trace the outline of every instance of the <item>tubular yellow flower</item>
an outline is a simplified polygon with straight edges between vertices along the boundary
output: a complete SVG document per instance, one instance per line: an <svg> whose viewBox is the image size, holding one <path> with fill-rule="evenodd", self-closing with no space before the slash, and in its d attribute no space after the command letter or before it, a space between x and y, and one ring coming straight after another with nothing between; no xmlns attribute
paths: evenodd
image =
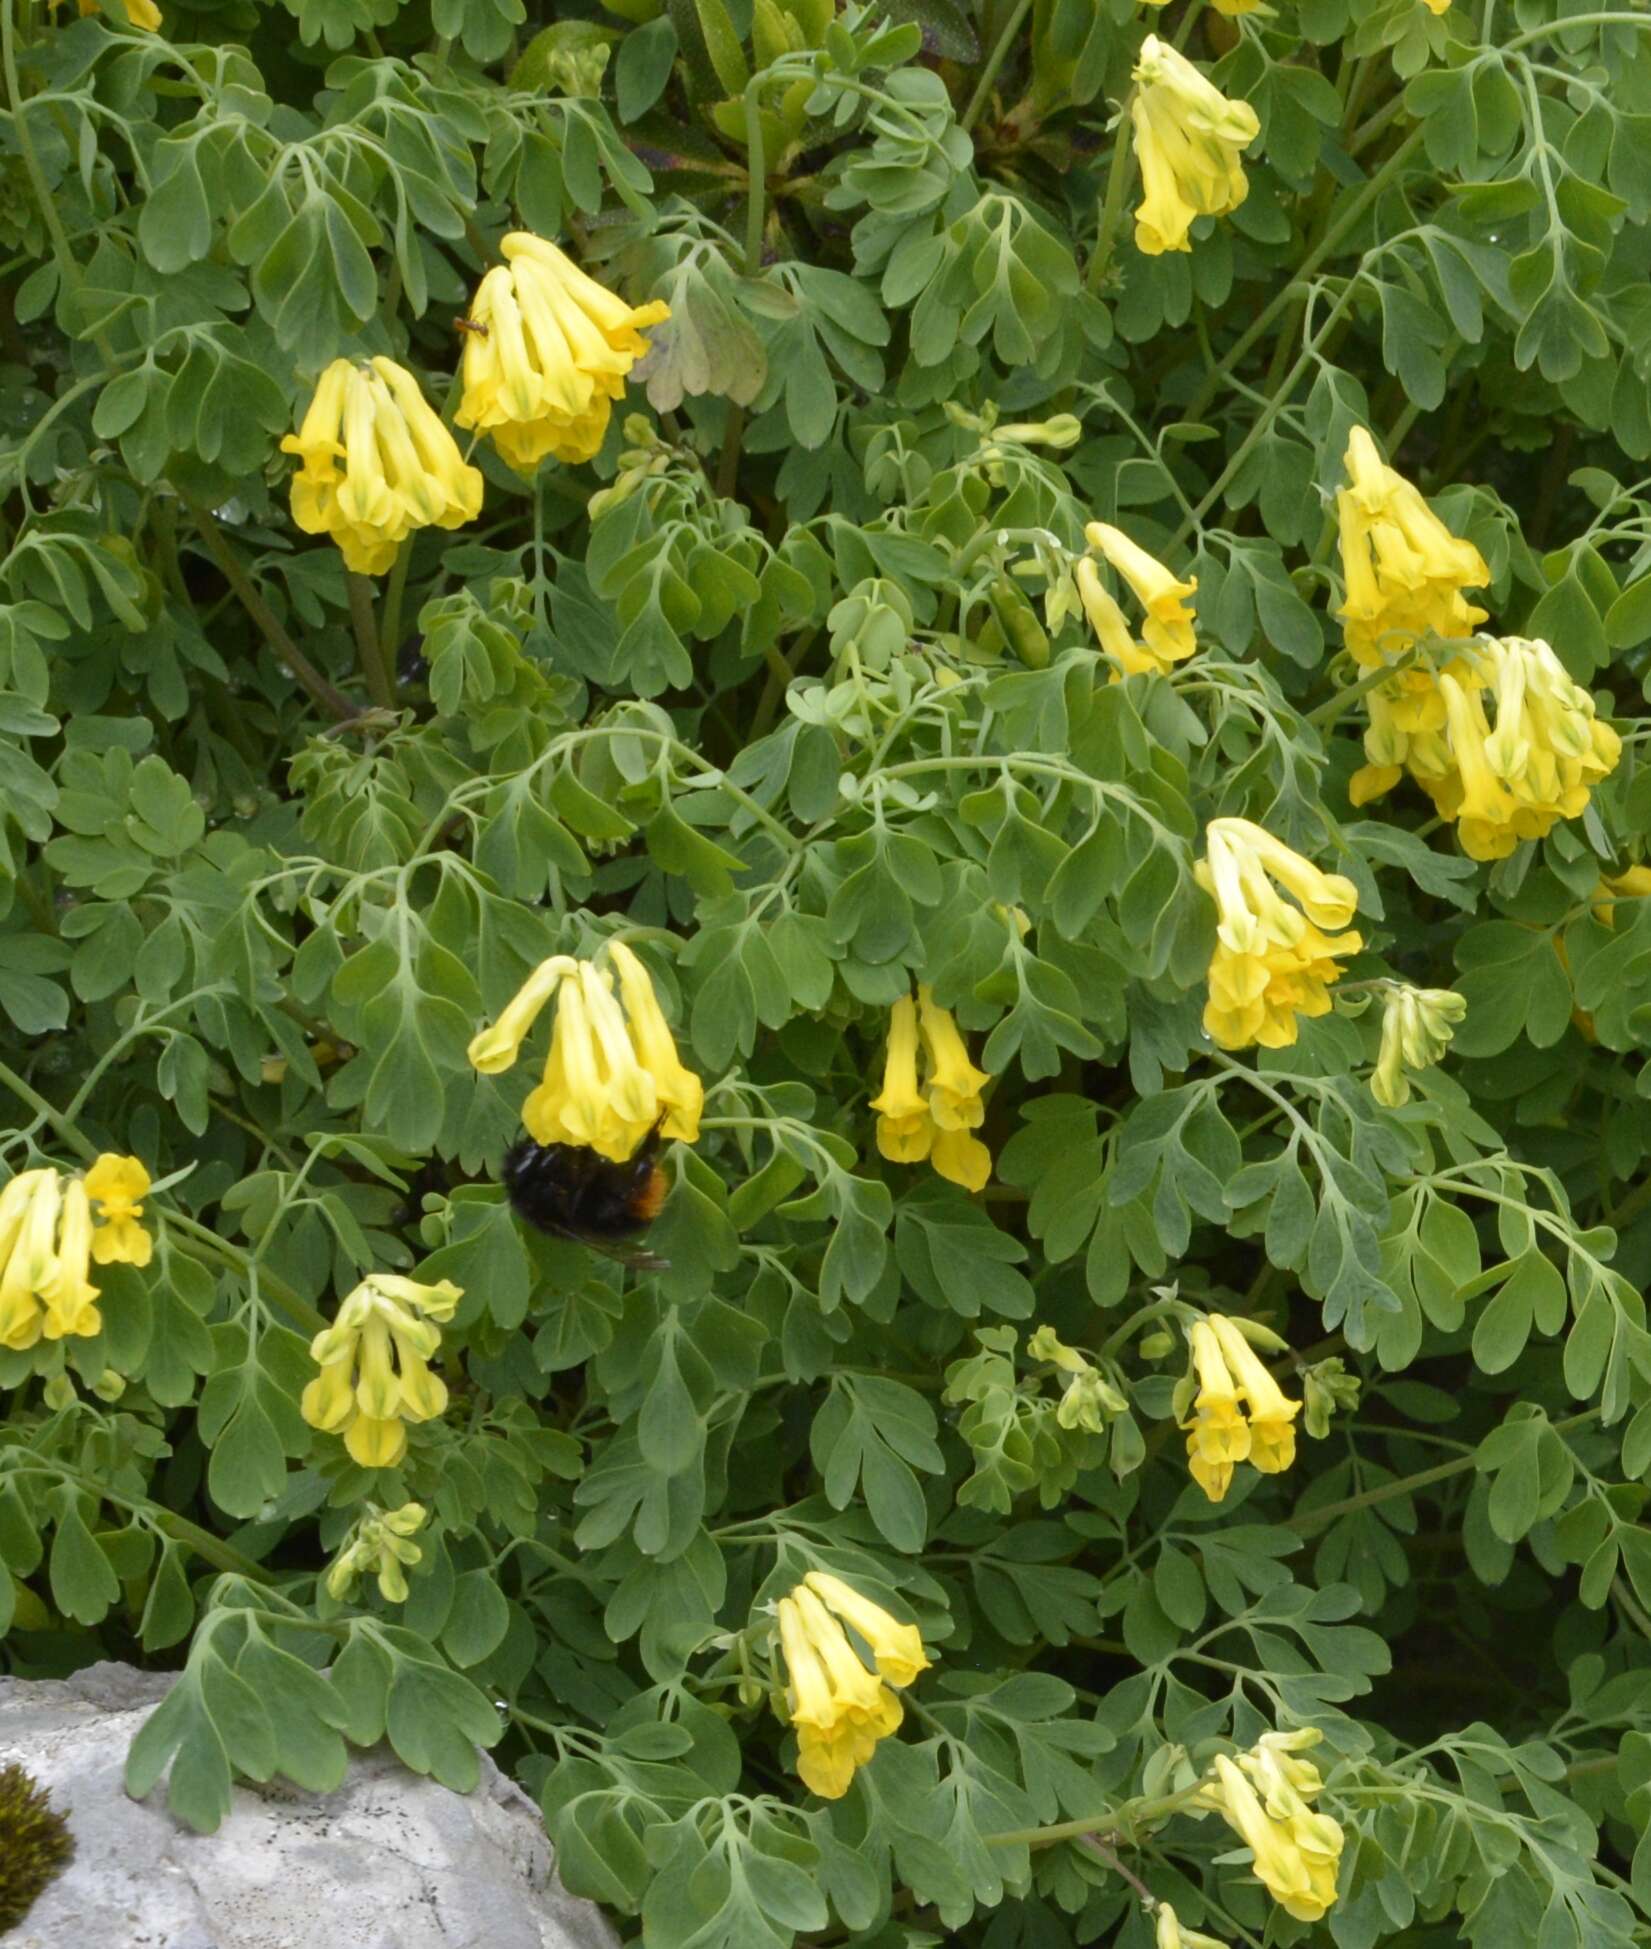
<svg viewBox="0 0 1651 1949"><path fill-rule="evenodd" d="M1086 524L1085 538L1128 585L1146 612L1135 668L1150 669L1165 675L1174 664L1195 654L1194 615L1190 600L1197 588L1196 579L1178 580L1168 568L1113 525L1097 521ZM1097 623L1097 636L1102 636L1103 648L1111 648Z"/></svg>
<svg viewBox="0 0 1651 1949"><path fill-rule="evenodd" d="M284 437L281 448L303 460L291 484L292 518L305 533L332 535L350 570L377 575L391 568L404 537L425 525L454 530L480 513L483 489L481 472L465 463L451 434L427 403L410 373L384 356L362 362L338 358L323 373L297 433Z"/></svg>
<svg viewBox="0 0 1651 1949"><path fill-rule="evenodd" d="M1249 1458L1251 1450L1251 1432L1240 1411L1238 1386L1227 1366L1222 1345L1209 1321L1196 1321L1187 1332L1197 1386L1193 1418L1178 1423L1188 1434L1187 1446L1190 1471L1211 1502L1221 1502L1230 1486L1235 1465Z"/></svg>
<svg viewBox="0 0 1651 1949"><path fill-rule="evenodd" d="M981 1093L992 1077L973 1065L951 1012L934 1004L929 986L919 983L916 1002L908 995L892 1004L882 1089L868 1106L878 1113L876 1140L880 1153L893 1162L911 1163L929 1159L938 1174L974 1193L989 1180L992 1160L988 1146L971 1134L984 1120L985 1108ZM919 1081L919 1052L924 1072Z"/></svg>
<svg viewBox="0 0 1651 1949"><path fill-rule="evenodd" d="M1159 665L1132 636L1123 610L1102 582L1097 564L1086 554L1078 560L1075 569L1075 580L1085 614L1104 652L1119 666L1112 681L1121 681L1124 676L1158 671Z"/></svg>
<svg viewBox="0 0 1651 1949"><path fill-rule="evenodd" d="M649 345L641 330L669 318L669 306L658 300L633 308L583 272L559 248L528 232L506 234L499 248L507 261L485 274L472 305L463 358L464 392L455 423L489 432L505 461L519 472L530 476L547 454L569 464L590 460L602 445L614 401L622 398L626 376Z"/></svg>
<svg viewBox="0 0 1651 1949"><path fill-rule="evenodd" d="M144 31L156 31L162 26L162 15L153 0L121 0L122 8L129 25ZM77 0L77 12L82 17L88 17L100 11L99 0ZM50 0L54 7L59 0Z"/></svg>
<svg viewBox="0 0 1651 1949"><path fill-rule="evenodd" d="M523 1042L546 1004L551 1000L564 976L573 972L577 964L572 956L556 955L540 963L493 1023L477 1033L468 1046L467 1059L479 1073L489 1075L502 1073L514 1065Z"/></svg>
<svg viewBox="0 0 1651 1949"><path fill-rule="evenodd" d="M382 1512L369 1503L367 1515L355 1526L345 1546L324 1576L329 1595L341 1602L350 1597L362 1575L372 1574L385 1601L403 1603L409 1595L405 1569L421 1561L422 1548L409 1540L425 1523L427 1512L422 1504L410 1501L394 1511Z"/></svg>
<svg viewBox="0 0 1651 1949"><path fill-rule="evenodd" d="M1600 874L1591 909L1594 918L1607 927L1614 928L1617 906L1624 901L1651 897L1651 866L1631 865L1614 874Z"/></svg>
<svg viewBox="0 0 1651 1949"><path fill-rule="evenodd" d="M1326 875L1251 821L1224 817L1210 822L1206 832L1206 858L1195 863L1195 877L1216 902L1218 913L1217 945L1211 962L1204 1025L1214 1042L1226 1049L1290 1046L1298 1038L1298 1015L1323 1016L1331 1009L1328 987L1339 975L1337 960L1363 947L1357 932L1337 932L1356 916L1356 890L1343 875ZM1297 899L1299 908L1287 904L1272 882L1276 881Z"/></svg>
<svg viewBox="0 0 1651 1949"><path fill-rule="evenodd" d="M1295 1432L1293 1423L1303 1404L1287 1398L1238 1326L1227 1316L1211 1315L1208 1322L1244 1398L1250 1435L1248 1460L1261 1473L1281 1473L1295 1460Z"/></svg>
<svg viewBox="0 0 1651 1949"><path fill-rule="evenodd" d="M1454 1026L1466 1016L1466 999L1450 990L1421 990L1397 982L1385 989L1381 1044L1370 1087L1376 1101L1389 1108L1399 1107L1410 1100L1411 1090L1408 1071L1429 1067L1441 1060L1451 1040Z"/></svg>
<svg viewBox="0 0 1651 1949"><path fill-rule="evenodd" d="M870 1759L878 1740L896 1731L903 1717L900 1703L883 1678L868 1671L854 1651L842 1627L811 1586L816 1572L775 1605L788 1677L788 1711L799 1740L798 1771L807 1786L824 1798L839 1798L846 1792L856 1769ZM886 1640L898 1669L912 1669L906 1632L876 1606L870 1605L896 1634ZM828 1588L839 1581L828 1577Z"/></svg>
<svg viewBox="0 0 1651 1949"><path fill-rule="evenodd" d="M935 1132L929 1114L927 1098L918 1087L918 1018L915 1000L908 994L892 1004L882 1089L868 1106L877 1113L876 1139L880 1153L892 1162L920 1162L929 1155Z"/></svg>
<svg viewBox="0 0 1651 1949"><path fill-rule="evenodd" d="M658 1107L664 1114L661 1128L663 1137L693 1143L698 1137L705 1093L701 1079L683 1065L645 966L624 942L616 940L608 944L608 956L618 975L620 992L632 1042L642 1067L653 1079Z"/></svg>
<svg viewBox="0 0 1651 1949"><path fill-rule="evenodd" d="M1452 535L1412 484L1383 462L1367 429L1354 427L1344 461L1352 485L1338 491L1337 503L1346 598L1341 609L1348 647L1358 661L1372 668L1403 653L1429 632L1447 638L1467 638L1487 613L1466 601L1462 590L1488 584L1490 573L1475 545Z"/></svg>
<svg viewBox="0 0 1651 1949"><path fill-rule="evenodd" d="M931 1664L923 1652L920 1632L915 1625L900 1623L882 1607L830 1572L812 1571L806 1574L803 1582L842 1621L858 1633L872 1651L879 1676L896 1687L907 1687Z"/></svg>
<svg viewBox="0 0 1651 1949"><path fill-rule="evenodd" d="M92 1236L91 1256L99 1264L121 1262L145 1267L152 1257L152 1240L141 1223L144 1199L152 1183L147 1169L136 1156L102 1153L85 1175L85 1192L101 1209L102 1222Z"/></svg>
<svg viewBox="0 0 1651 1949"><path fill-rule="evenodd" d="M940 1130L970 1130L980 1127L985 1115L981 1092L992 1079L970 1062L965 1045L951 1012L934 1004L930 987L920 982L917 991L920 1030L928 1064L928 1098L930 1115Z"/></svg>
<svg viewBox="0 0 1651 1949"><path fill-rule="evenodd" d="M1166 1902L1159 1902L1155 1911L1155 1949L1228 1949L1227 1945L1205 1933L1184 1927L1180 1924L1174 1908Z"/></svg>
<svg viewBox="0 0 1651 1949"><path fill-rule="evenodd" d="M1229 101L1189 60L1151 34L1144 41L1134 73L1135 88L1130 104L1136 153L1142 175L1143 197L1136 213L1136 245L1145 255L1190 250L1189 229L1198 216L1227 214L1242 204L1249 188L1239 157L1259 133L1259 119L1248 103Z"/></svg>
<svg viewBox="0 0 1651 1949"><path fill-rule="evenodd" d="M447 1280L429 1286L397 1275L370 1274L345 1298L332 1325L315 1336L309 1349L321 1372L303 1391L299 1408L305 1420L324 1432L342 1434L348 1452L362 1467L388 1467L400 1462L407 1448L405 1424L437 1418L446 1410L447 1386L427 1365L441 1345L437 1322L450 1319L463 1291Z"/></svg>
<svg viewBox="0 0 1651 1949"><path fill-rule="evenodd" d="M134 1201L149 1189L149 1175L138 1159L105 1153L82 1178L47 1165L17 1174L0 1192L0 1345L20 1352L42 1340L94 1336L103 1329L98 1292L90 1277L91 1262L148 1264L152 1243L139 1221L142 1207ZM95 1229L91 1200L103 1203L108 1224Z"/></svg>
<svg viewBox="0 0 1651 1949"><path fill-rule="evenodd" d="M1299 1921L1319 1921L1336 1899L1336 1878L1342 1836L1340 1826L1329 1817L1303 1812L1289 1819L1274 1820L1263 1807L1250 1780L1233 1760L1222 1754L1214 1762L1218 1783L1211 1796L1215 1808L1252 1851L1255 1873L1276 1902Z"/></svg>

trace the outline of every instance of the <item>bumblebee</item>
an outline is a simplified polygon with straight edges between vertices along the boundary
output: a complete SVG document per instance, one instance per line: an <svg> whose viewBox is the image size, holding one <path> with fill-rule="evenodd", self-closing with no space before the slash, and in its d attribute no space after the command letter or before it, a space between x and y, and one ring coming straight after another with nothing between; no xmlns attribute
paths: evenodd
<svg viewBox="0 0 1651 1949"><path fill-rule="evenodd" d="M542 1145L526 1135L513 1144L503 1160L501 1179L517 1217L540 1231L567 1238L641 1271L665 1271L669 1262L625 1243L657 1217L669 1189L669 1179L658 1161L660 1135L657 1123L631 1158L616 1163L585 1147L561 1144Z"/></svg>

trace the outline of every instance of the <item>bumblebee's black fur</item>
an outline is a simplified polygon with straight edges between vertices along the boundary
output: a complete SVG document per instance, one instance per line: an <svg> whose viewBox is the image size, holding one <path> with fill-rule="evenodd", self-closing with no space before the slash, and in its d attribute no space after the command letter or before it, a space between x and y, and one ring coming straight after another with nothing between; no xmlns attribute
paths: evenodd
<svg viewBox="0 0 1651 1949"><path fill-rule="evenodd" d="M657 1158L659 1138L657 1126L630 1159L615 1163L584 1147L558 1144L541 1145L526 1135L514 1144L504 1158L500 1176L513 1209L522 1220L540 1230L604 1248L642 1233L658 1212L666 1185Z"/></svg>

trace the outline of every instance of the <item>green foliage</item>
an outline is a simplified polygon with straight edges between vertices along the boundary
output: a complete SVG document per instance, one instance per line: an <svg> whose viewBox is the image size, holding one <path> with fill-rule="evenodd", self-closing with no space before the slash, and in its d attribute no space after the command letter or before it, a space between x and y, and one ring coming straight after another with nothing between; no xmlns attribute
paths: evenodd
<svg viewBox="0 0 1651 1949"><path fill-rule="evenodd" d="M1150 1944L1138 1884L1223 1942L1616 1949L1651 1941L1651 1192L1651 899L1601 883L1651 856L1643 699L1651 694L1651 31L1634 8L1287 0L1249 12L1114 0L622 0L570 10L512 0L176 5L150 33L114 7L6 16L0 432L0 1085L4 1174L131 1153L150 1169L148 1264L98 1264L99 1330L0 1348L0 1659L26 1677L124 1656L177 1674L129 1755L128 1786L209 1831L241 1778L327 1792L368 1744L463 1792L485 1746L539 1798L565 1878L649 1949ZM1354 805L1368 674L1342 653L1335 501L1356 424L1485 557L1493 629L1545 638L1624 743L1588 806L1494 864L1470 860L1413 786ZM520 477L481 439L482 517L415 535L376 581L291 521L289 432L333 358L390 355L451 420L459 320L509 231L549 237L629 304L668 303L593 461ZM521 1223L498 1183L546 1030L503 1075L478 1075L466 1049L540 961L634 944L708 1105L697 1144L668 1144L646 1271ZM1214 817L1248 818L1356 889L1362 945L1322 1016L1281 1049L1219 1050L1201 1024L1216 916L1194 870ZM932 1663L839 1800L801 1785L772 1605L822 1569L920 1629ZM378 1471L303 1416L312 1338L371 1271L462 1288L433 1364L449 1401ZM1243 202L1174 254L1141 254L1127 96L1143 34L1158 32L1260 119ZM1346 1832L1337 1902L1321 1922L1291 1920L1191 1801L1210 1758L1300 1725L1321 1731L1322 1807ZM1295 1463L1208 1500L1186 1470L1185 1328L1211 1312L1252 1327L1301 1418ZM891 1007L922 982L983 1071L984 1190L885 1155L875 1133ZM1196 655L1118 682L1074 575L1096 520L1196 581ZM1387 983L1465 997L1451 1053L1393 1110L1371 1094ZM0 1929L51 1871L55 1815L0 1772ZM359 1522L421 1507L405 1603L326 1582Z"/></svg>

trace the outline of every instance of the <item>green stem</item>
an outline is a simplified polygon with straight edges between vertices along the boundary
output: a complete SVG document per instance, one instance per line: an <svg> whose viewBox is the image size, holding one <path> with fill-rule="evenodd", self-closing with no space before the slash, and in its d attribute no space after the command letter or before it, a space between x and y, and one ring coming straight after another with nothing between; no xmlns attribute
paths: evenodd
<svg viewBox="0 0 1651 1949"><path fill-rule="evenodd" d="M89 1477L60 1463L30 1456L28 1464L8 1473L25 1474L34 1473L49 1474L131 1514L138 1515L176 1541L186 1545L205 1561L225 1572L238 1575L256 1583L269 1584L272 1580L271 1572L238 1552L208 1530L146 1499L128 1497L115 1490L104 1481Z"/></svg>
<svg viewBox="0 0 1651 1949"><path fill-rule="evenodd" d="M84 1161L90 1163L99 1155L97 1148L87 1140L67 1117L56 1109L23 1078L4 1063L0 1061L0 1083L26 1104Z"/></svg>
<svg viewBox="0 0 1651 1949"><path fill-rule="evenodd" d="M413 545L413 536L409 534L403 541L390 574L385 593L379 640L392 707L395 701L396 671L401 635L404 596Z"/></svg>
<svg viewBox="0 0 1651 1949"><path fill-rule="evenodd" d="M343 723L360 715L355 705L331 684L298 648L252 582L210 511L190 500L186 503L209 553L274 653L299 681L308 694Z"/></svg>
<svg viewBox="0 0 1651 1949"><path fill-rule="evenodd" d="M1095 245L1086 272L1086 283L1092 292L1098 290L1109 266L1130 183L1134 173L1134 154L1130 110L1134 95L1133 89L1120 108L1114 144L1103 193Z"/></svg>
<svg viewBox="0 0 1651 1949"><path fill-rule="evenodd" d="M1085 1817L1047 1826L991 1834L981 1838L990 1846L1020 1845L1038 1847L1100 1835L1111 1835L1163 1820L1187 1805L1203 1789L1200 1783L1170 1795L1130 1802L1105 1814Z"/></svg>
<svg viewBox="0 0 1651 1949"><path fill-rule="evenodd" d="M998 74L1007 56L1011 44L1023 25L1030 10L1032 0L1018 0L981 72L974 91L958 125L966 133L971 132L985 107Z"/></svg>
<svg viewBox="0 0 1651 1949"><path fill-rule="evenodd" d="M1301 264L1294 279L1284 286L1228 351L1181 416L1187 421L1199 421L1229 375L1254 344L1270 329L1280 312L1297 298L1301 287L1337 248L1422 139L1422 127L1413 128L1342 212Z"/></svg>
<svg viewBox="0 0 1651 1949"><path fill-rule="evenodd" d="M1475 1468L1479 1462L1476 1450L1467 1455L1388 1483L1343 1500L1304 1512L1287 1519L1284 1526L1298 1532L1309 1531L1341 1517L1414 1492ZM1592 1408L1550 1425L1554 1433L1561 1435L1598 1419L1600 1409Z"/></svg>
<svg viewBox="0 0 1651 1949"><path fill-rule="evenodd" d="M747 127L747 163L748 197L744 268L746 276L755 277L761 269L763 236L766 218L766 163L758 97L763 74L753 77L743 93Z"/></svg>
<svg viewBox="0 0 1651 1949"><path fill-rule="evenodd" d="M375 705L388 710L394 710L394 695L386 672L383 648L379 641L372 583L365 575L355 571L346 571L345 578L351 618L357 646L359 665L370 696Z"/></svg>
<svg viewBox="0 0 1651 1949"><path fill-rule="evenodd" d="M1415 660L1412 654L1367 674L1355 683L1342 689L1306 716L1305 722L1314 729L1331 727L1338 720L1348 706L1410 665Z"/></svg>

